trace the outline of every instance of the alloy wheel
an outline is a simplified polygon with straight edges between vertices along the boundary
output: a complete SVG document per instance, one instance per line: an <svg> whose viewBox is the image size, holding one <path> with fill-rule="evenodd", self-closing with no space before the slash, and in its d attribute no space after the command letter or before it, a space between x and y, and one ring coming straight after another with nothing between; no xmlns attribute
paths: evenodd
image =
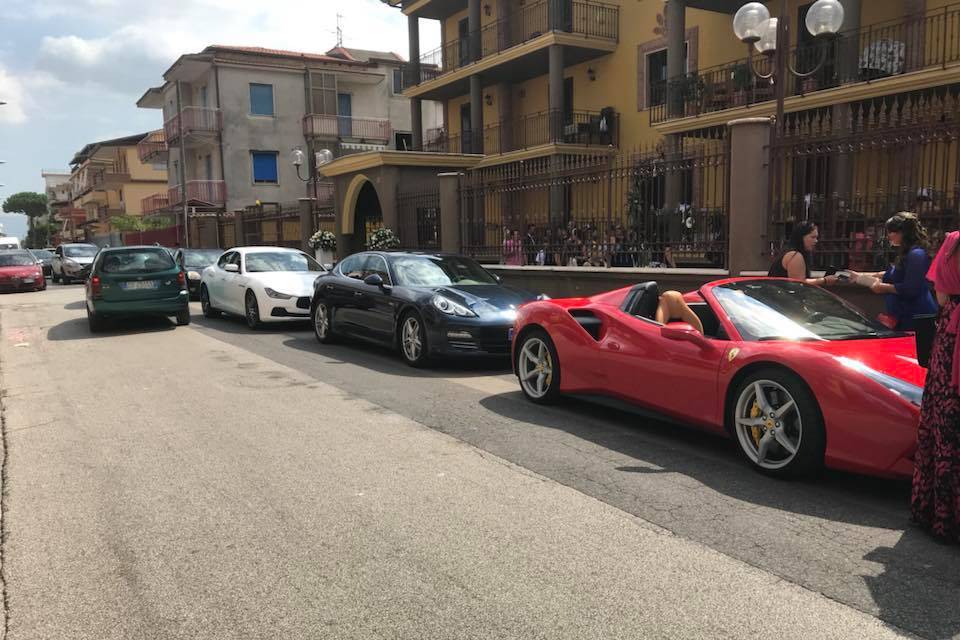
<svg viewBox="0 0 960 640"><path fill-rule="evenodd" d="M803 429L800 407L787 389L777 382L767 379L759 379L743 389L738 400L734 417L734 426L741 448L752 462L763 469L772 470L782 469L791 463L800 451Z"/></svg>
<svg viewBox="0 0 960 640"><path fill-rule="evenodd" d="M259 309L255 297L252 295L248 295L246 299L246 319L248 326L252 329L258 328L260 321Z"/></svg>
<svg viewBox="0 0 960 640"><path fill-rule="evenodd" d="M329 315L326 305L322 303L318 303L314 313L314 328L318 339L323 340L327 338L329 327Z"/></svg>
<svg viewBox="0 0 960 640"><path fill-rule="evenodd" d="M414 362L418 361L421 355L423 346L421 336L420 322L417 318L411 315L404 321L401 334L402 348L405 356L409 362Z"/></svg>
<svg viewBox="0 0 960 640"><path fill-rule="evenodd" d="M517 370L521 385L526 393L533 398L538 399L542 398L548 393L552 381L554 365L549 349L543 340L537 337L532 337L524 342L518 361L518 366Z"/></svg>

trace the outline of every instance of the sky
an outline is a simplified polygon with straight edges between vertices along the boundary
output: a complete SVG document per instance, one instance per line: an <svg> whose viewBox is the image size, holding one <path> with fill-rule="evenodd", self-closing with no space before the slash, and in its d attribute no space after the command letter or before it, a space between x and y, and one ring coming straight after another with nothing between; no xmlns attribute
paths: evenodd
<svg viewBox="0 0 960 640"><path fill-rule="evenodd" d="M67 172L74 153L90 142L155 130L162 126L159 111L137 108L135 102L147 88L162 84L162 74L180 54L196 52L211 44L267 47L321 53L336 45L337 14L342 14L343 46L393 51L406 58L408 50L406 16L377 0L255 0L167 0L161 3L132 0L0 0L0 100L8 103L0 108L0 162L0 201L19 191L44 191L41 171ZM440 45L437 22L421 21L421 47L424 52ZM27 227L21 216L0 215L7 234L23 236Z"/></svg>

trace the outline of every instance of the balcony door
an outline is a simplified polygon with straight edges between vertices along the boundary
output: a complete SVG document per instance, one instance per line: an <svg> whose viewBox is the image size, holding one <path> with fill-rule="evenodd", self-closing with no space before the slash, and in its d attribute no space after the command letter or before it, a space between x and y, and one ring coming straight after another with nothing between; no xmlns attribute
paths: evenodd
<svg viewBox="0 0 960 640"><path fill-rule="evenodd" d="M337 93L338 117L338 136L341 138L348 138L353 137L352 108L352 98L351 94L341 93Z"/></svg>
<svg viewBox="0 0 960 640"><path fill-rule="evenodd" d="M469 24L467 19L463 19L458 22L458 30L459 62L458 66L464 66L470 62L470 49Z"/></svg>
<svg viewBox="0 0 960 640"><path fill-rule="evenodd" d="M472 128L471 107L469 103L461 104L460 113L461 149L462 153L468 154L473 152L473 143L474 137L472 133Z"/></svg>

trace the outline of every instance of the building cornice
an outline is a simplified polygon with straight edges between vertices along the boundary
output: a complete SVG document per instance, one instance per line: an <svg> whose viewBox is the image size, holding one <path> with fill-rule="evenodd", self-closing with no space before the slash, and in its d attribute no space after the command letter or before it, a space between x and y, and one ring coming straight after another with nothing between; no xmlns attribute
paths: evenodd
<svg viewBox="0 0 960 640"><path fill-rule="evenodd" d="M380 151L351 155L340 158L320 168L320 172L327 177L335 177L359 171L385 166L428 167L443 168L472 168L484 158L480 155L473 155L402 151Z"/></svg>

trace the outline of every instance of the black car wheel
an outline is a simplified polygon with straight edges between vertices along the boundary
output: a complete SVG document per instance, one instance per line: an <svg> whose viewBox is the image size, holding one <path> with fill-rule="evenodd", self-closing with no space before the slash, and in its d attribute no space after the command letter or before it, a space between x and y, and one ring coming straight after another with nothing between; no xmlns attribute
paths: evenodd
<svg viewBox="0 0 960 640"><path fill-rule="evenodd" d="M826 440L823 421L814 397L802 380L792 373L776 368L755 371L739 385L728 407L728 421L744 458L757 470L778 477L793 477L813 475L823 467Z"/></svg>
<svg viewBox="0 0 960 640"><path fill-rule="evenodd" d="M560 393L560 365L555 347L550 337L545 331L537 329L524 334L517 352L515 370L524 394L529 400L539 404L549 404L557 401Z"/></svg>
<svg viewBox="0 0 960 640"><path fill-rule="evenodd" d="M105 320L100 316L92 312L87 307L87 315L89 330L93 333L98 333L104 330Z"/></svg>
<svg viewBox="0 0 960 640"><path fill-rule="evenodd" d="M60 278L56 272L53 272L51 278L53 282L53 283L57 284L60 282Z"/></svg>
<svg viewBox="0 0 960 640"><path fill-rule="evenodd" d="M333 342L336 337L332 329L332 314L330 309L325 302L321 301L316 304L313 313L313 327L316 339L321 343L328 344Z"/></svg>
<svg viewBox="0 0 960 640"><path fill-rule="evenodd" d="M260 315L258 303L255 294L251 291L247 291L245 299L245 319L248 327L254 330L259 329L261 325Z"/></svg>
<svg viewBox="0 0 960 640"><path fill-rule="evenodd" d="M200 292L200 298L202 311L205 317L213 319L220 317L220 311L214 308L210 300L209 293L206 286L202 284Z"/></svg>
<svg viewBox="0 0 960 640"><path fill-rule="evenodd" d="M404 314L399 324L399 341L400 353L408 365L415 367L422 367L427 365L429 361L429 351L425 328L421 317L415 311L409 311Z"/></svg>
<svg viewBox="0 0 960 640"><path fill-rule="evenodd" d="M177 313L176 320L177 326L185 326L190 324L191 318L189 309L184 309Z"/></svg>

